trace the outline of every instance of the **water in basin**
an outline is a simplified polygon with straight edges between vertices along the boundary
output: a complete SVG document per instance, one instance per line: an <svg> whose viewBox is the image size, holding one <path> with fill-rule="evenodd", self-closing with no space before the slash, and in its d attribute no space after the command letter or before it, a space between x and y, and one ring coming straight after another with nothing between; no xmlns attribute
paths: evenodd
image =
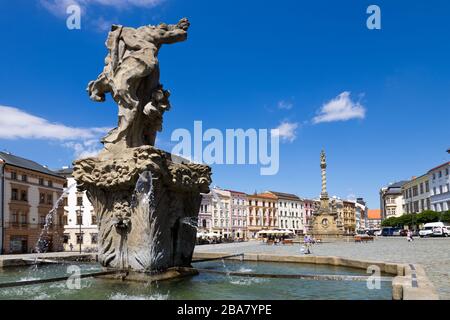
<svg viewBox="0 0 450 320"><path fill-rule="evenodd" d="M292 279L254 278L239 276L230 276L225 272L264 273L271 274L311 274L334 275L366 275L363 270L332 266L286 263L251 262L229 261L194 262L195 268L222 271L226 273L222 274L202 273L196 276L148 284L107 280L91 278L81 279L81 289L69 289L65 281L35 285L0 289L0 299L123 299L145 299L149 300L162 299L214 299L219 300L236 299L240 300L279 299L287 300L292 299L341 299L358 300L363 299L374 300L391 299L392 295L391 281L382 281L380 289L369 290L365 281L315 280ZM67 275L67 267L71 264L58 264L15 268L0 270L0 283L37 279L52 278ZM101 271L100 265L87 263L83 264L77 263L80 268L81 273L89 273Z"/></svg>

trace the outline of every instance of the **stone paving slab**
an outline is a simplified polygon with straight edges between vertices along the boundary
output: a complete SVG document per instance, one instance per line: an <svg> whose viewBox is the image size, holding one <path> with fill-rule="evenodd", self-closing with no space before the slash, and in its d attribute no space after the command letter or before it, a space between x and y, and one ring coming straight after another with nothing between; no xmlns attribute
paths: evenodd
<svg viewBox="0 0 450 320"><path fill-rule="evenodd" d="M450 238L435 238L423 239L417 238L414 242L410 242L403 238L377 238L374 242L366 243L356 243L352 241L342 241L338 242L317 244L312 246L312 254L315 256L335 256L352 259L373 260L390 262L419 264L423 266L428 277L437 289L441 299L445 299L450 300ZM226 252L227 254L248 253L283 255L304 255L299 244L293 245L267 245L257 241L248 241L250 242L196 246L195 252Z"/></svg>
<svg viewBox="0 0 450 320"><path fill-rule="evenodd" d="M45 260L71 260L76 261L95 260L96 254L88 253L68 252L54 252L50 253L44 253L24 254L0 255L0 268L5 267L18 266L30 264L36 259Z"/></svg>

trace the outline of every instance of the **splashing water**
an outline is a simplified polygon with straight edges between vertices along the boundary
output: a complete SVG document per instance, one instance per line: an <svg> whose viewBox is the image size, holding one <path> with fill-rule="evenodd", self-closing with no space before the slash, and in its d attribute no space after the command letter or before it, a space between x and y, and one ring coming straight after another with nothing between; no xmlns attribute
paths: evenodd
<svg viewBox="0 0 450 320"><path fill-rule="evenodd" d="M193 228L196 229L198 228L198 217L186 217L181 219L181 223L188 225Z"/></svg>
<svg viewBox="0 0 450 320"><path fill-rule="evenodd" d="M150 171L146 171L141 173L135 187L131 202L131 207L136 211L134 224L136 229L142 227L141 233L143 237L142 246L137 248L136 261L131 261L131 265L146 272L153 272L153 267L163 256L163 252L158 252L160 231L157 225L157 219L155 215L156 210L155 206L153 184L153 178ZM150 247L146 246L150 243Z"/></svg>
<svg viewBox="0 0 450 320"><path fill-rule="evenodd" d="M45 223L35 246L35 252L39 253L47 252L49 245L48 237L50 228L53 224L53 220L54 221L57 214L57 211L64 199L77 184L74 183L63 190L62 194L57 200L45 218Z"/></svg>

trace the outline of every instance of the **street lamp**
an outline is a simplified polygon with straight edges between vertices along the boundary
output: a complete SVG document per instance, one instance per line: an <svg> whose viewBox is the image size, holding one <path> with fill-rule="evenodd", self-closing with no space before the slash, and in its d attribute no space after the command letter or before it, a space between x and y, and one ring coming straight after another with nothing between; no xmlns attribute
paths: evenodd
<svg viewBox="0 0 450 320"><path fill-rule="evenodd" d="M79 207L80 209L77 215L77 216L79 219L79 252L81 255L82 251L82 239L83 241L82 234L82 211L84 208L82 204L81 203Z"/></svg>

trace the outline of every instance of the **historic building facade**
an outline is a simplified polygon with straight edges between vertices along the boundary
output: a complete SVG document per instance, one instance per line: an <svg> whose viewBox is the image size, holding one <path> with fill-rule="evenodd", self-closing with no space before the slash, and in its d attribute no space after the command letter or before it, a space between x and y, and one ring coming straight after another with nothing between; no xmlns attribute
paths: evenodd
<svg viewBox="0 0 450 320"><path fill-rule="evenodd" d="M308 199L302 199L302 207L303 215L304 223L303 221L304 227L304 233L308 234L309 230L310 232L313 215L314 210L320 206L320 201L316 200Z"/></svg>
<svg viewBox="0 0 450 320"><path fill-rule="evenodd" d="M248 204L247 194L238 191L228 190L230 194L231 202L231 227L232 237L235 239L247 239L247 226Z"/></svg>
<svg viewBox="0 0 450 320"><path fill-rule="evenodd" d="M360 230L368 228L367 225L367 216L368 208L363 198L358 198L356 199L355 208L355 218L356 230Z"/></svg>
<svg viewBox="0 0 450 320"><path fill-rule="evenodd" d="M45 224L47 214L51 211L62 194L65 183L65 178L33 161L0 151L0 164L1 180L0 184L1 200L1 253L28 253L36 250L36 245ZM48 243L47 251L63 251L63 207L60 206L53 217L53 222L49 228L48 233L43 235L43 240Z"/></svg>
<svg viewBox="0 0 450 320"><path fill-rule="evenodd" d="M220 189L215 187L211 192L212 198L212 231L225 238L232 237L231 206L231 195L229 191Z"/></svg>
<svg viewBox="0 0 450 320"><path fill-rule="evenodd" d="M367 213L367 228L372 229L377 229L381 228L382 217L381 210L379 209L369 209Z"/></svg>
<svg viewBox="0 0 450 320"><path fill-rule="evenodd" d="M261 194L247 195L249 207L248 211L247 226L248 238L257 238L257 232L261 230L273 229L278 227L277 201L277 197L272 194L268 193Z"/></svg>
<svg viewBox="0 0 450 320"><path fill-rule="evenodd" d="M59 175L66 177L69 189L64 201L64 249L67 251L80 251L96 251L98 242L98 234L97 215L85 192L79 192L76 187L76 181L72 176L73 170L70 168L65 168L58 171Z"/></svg>
<svg viewBox="0 0 450 320"><path fill-rule="evenodd" d="M398 217L404 214L403 207L403 199L402 186L408 181L401 181L389 185L389 186L381 188L380 193L380 207L382 219L385 219L391 217Z"/></svg>
<svg viewBox="0 0 450 320"><path fill-rule="evenodd" d="M287 229L291 230L297 234L304 234L304 222L303 201L297 196L293 194L271 191L269 191L265 194L270 194L274 195L277 199L277 219L278 223L277 226L282 229Z"/></svg>
<svg viewBox="0 0 450 320"><path fill-rule="evenodd" d="M428 173L419 177L414 177L409 181L405 183L402 187L403 199L403 212L407 214L414 213L418 213L422 212L426 210L430 210L431 205L430 200L430 189Z"/></svg>
<svg viewBox="0 0 450 320"><path fill-rule="evenodd" d="M355 202L347 200L343 200L343 212L342 221L344 234L351 234L355 233L356 229L356 206Z"/></svg>
<svg viewBox="0 0 450 320"><path fill-rule="evenodd" d="M450 210L450 161L432 169L428 172L428 176L430 183L430 200L431 210L441 212Z"/></svg>
<svg viewBox="0 0 450 320"><path fill-rule="evenodd" d="M202 194L202 199L199 211L198 220L198 230L204 232L211 232L212 230L212 226L213 206L212 195L213 194L210 193L206 194Z"/></svg>

